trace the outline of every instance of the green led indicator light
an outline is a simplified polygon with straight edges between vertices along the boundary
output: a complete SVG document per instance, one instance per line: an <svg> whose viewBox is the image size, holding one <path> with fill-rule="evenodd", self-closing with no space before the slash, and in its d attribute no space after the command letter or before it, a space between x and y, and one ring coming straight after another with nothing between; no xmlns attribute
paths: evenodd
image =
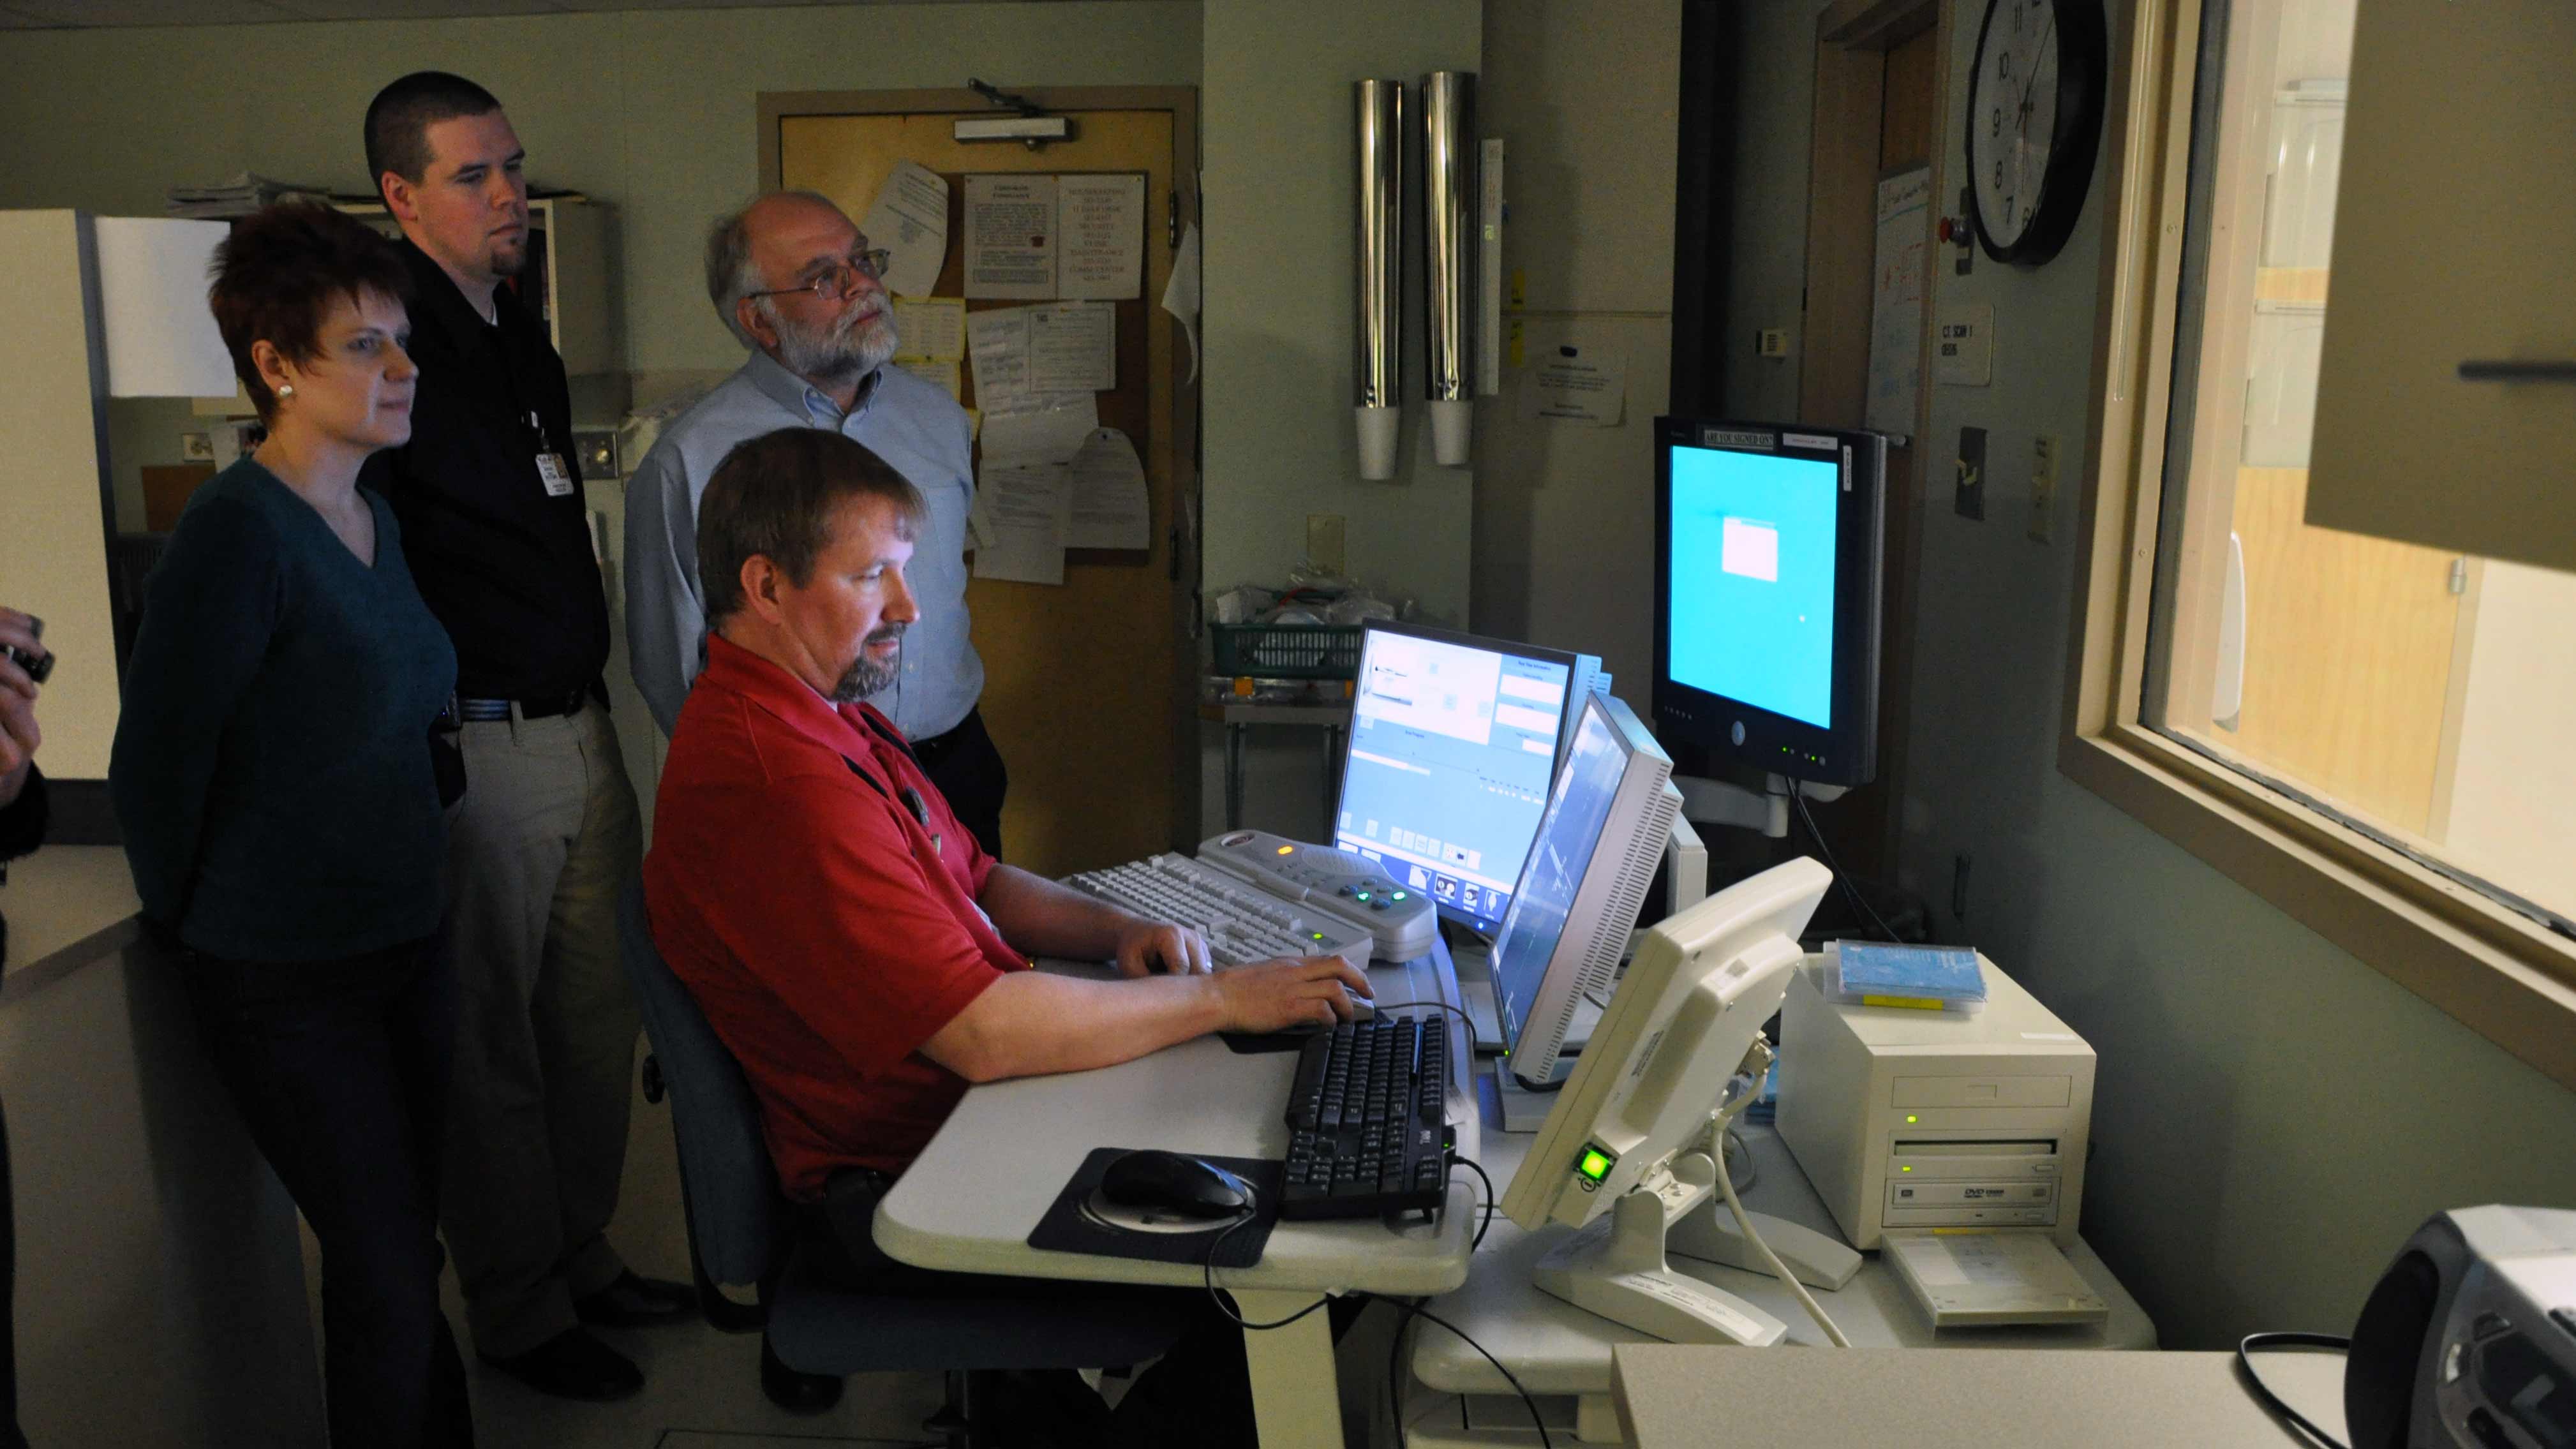
<svg viewBox="0 0 2576 1449"><path fill-rule="evenodd" d="M1587 1150L1582 1157L1577 1169L1582 1175L1596 1182L1604 1180L1613 1160L1596 1150Z"/></svg>
<svg viewBox="0 0 2576 1449"><path fill-rule="evenodd" d="M1311 939L1320 942L1326 938L1322 932L1311 933Z"/></svg>
<svg viewBox="0 0 2576 1449"><path fill-rule="evenodd" d="M1908 1114L1904 1120L1909 1124L1914 1124L1919 1122L1919 1117L1914 1114Z"/></svg>
<svg viewBox="0 0 2576 1449"><path fill-rule="evenodd" d="M1909 1165L1900 1166L1900 1172L1905 1173L1909 1173L1914 1170L1913 1166Z"/></svg>
<svg viewBox="0 0 2576 1449"><path fill-rule="evenodd" d="M1391 893L1390 899L1394 901L1400 902L1407 899L1408 892L1398 890Z"/></svg>

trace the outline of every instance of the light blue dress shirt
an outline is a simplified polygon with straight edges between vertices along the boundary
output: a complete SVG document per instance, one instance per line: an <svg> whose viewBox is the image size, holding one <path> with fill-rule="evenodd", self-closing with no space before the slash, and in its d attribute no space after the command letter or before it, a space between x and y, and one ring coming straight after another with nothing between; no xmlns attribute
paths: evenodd
<svg viewBox="0 0 2576 1449"><path fill-rule="evenodd" d="M871 449L913 483L928 504L928 520L906 572L921 614L907 632L898 682L868 699L911 740L944 734L958 725L980 698L984 669L971 643L963 553L972 494L971 423L964 409L940 388L892 365L882 366L865 382L854 410L845 416L828 397L764 353L754 352L743 367L668 425L629 482L626 497L626 621L633 676L664 734L672 732L689 687L703 665L706 624L696 550L696 510L713 470L737 443L787 426L833 429Z"/></svg>

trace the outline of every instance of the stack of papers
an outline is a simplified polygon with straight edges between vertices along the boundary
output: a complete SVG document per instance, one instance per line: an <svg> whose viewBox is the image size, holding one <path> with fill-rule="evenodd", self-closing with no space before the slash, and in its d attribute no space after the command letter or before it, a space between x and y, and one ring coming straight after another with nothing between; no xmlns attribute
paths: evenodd
<svg viewBox="0 0 2576 1449"><path fill-rule="evenodd" d="M245 216L279 200L302 197L328 202L329 196L325 187L284 182L245 171L236 173L230 180L210 185L174 186L166 191L166 212L173 217L214 219Z"/></svg>
<svg viewBox="0 0 2576 1449"><path fill-rule="evenodd" d="M1839 940L1826 943L1824 988L1828 999L1848 1004L1973 1012L1983 1007L1987 992L1976 951L1965 947L1894 945Z"/></svg>

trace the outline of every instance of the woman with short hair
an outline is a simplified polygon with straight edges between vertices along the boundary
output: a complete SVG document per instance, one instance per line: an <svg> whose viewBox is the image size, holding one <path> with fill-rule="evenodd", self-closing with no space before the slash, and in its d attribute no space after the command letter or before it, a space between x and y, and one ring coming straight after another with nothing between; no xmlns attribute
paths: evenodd
<svg viewBox="0 0 2576 1449"><path fill-rule="evenodd" d="M463 1368L439 1304L435 1196L457 1002L455 978L438 951L444 818L429 740L456 678L454 650L411 580L390 506L356 479L371 452L407 441L416 370L406 352L409 275L389 242L357 220L317 204L281 204L240 221L216 255L209 299L238 375L268 429L263 444L195 492L151 578L113 749L109 784L147 924L180 946L200 1037L252 1136L310 1223L320 1246L327 1415L335 1446L470 1443Z"/></svg>

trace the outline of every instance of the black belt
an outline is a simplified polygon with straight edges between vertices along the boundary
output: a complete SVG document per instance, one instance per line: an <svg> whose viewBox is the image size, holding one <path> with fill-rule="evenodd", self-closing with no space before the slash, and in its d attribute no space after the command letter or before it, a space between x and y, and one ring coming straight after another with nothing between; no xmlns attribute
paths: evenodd
<svg viewBox="0 0 2576 1449"><path fill-rule="evenodd" d="M601 693L600 686L593 684L562 694L519 700L452 696L441 719L468 722L494 722L510 720L514 705L521 719L531 720L573 715Z"/></svg>

